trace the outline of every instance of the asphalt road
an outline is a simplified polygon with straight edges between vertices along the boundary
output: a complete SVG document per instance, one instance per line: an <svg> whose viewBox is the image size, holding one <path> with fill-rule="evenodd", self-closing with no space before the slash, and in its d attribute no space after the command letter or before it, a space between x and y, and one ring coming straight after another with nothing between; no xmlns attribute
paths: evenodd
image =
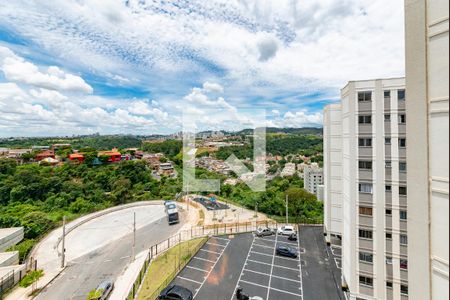
<svg viewBox="0 0 450 300"><path fill-rule="evenodd" d="M106 279L111 279L114 281L122 272L131 259L131 248L133 236L131 233L102 247L76 259L48 286L39 295L36 299L43 300L81 299L85 300L90 290L95 289L98 284ZM174 234L181 228L182 224L169 226L165 216L160 219L152 223L141 228L136 231L136 254L146 249L151 245L163 240Z"/></svg>
<svg viewBox="0 0 450 300"><path fill-rule="evenodd" d="M330 257L327 251L327 247L323 237L323 227L302 226L299 233L300 242L300 246L306 250L301 254L302 264L302 274L304 291L303 300L323 300L328 299L345 300L344 296L340 288L340 271L336 265L333 257Z"/></svg>

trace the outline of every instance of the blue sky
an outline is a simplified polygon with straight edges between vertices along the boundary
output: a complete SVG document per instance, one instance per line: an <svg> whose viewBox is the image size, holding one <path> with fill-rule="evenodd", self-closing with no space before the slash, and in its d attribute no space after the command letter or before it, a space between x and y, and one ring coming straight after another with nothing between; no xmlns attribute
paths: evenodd
<svg viewBox="0 0 450 300"><path fill-rule="evenodd" d="M340 88L349 80L400 76L404 75L403 1L333 0L103 0L32 1L17 0L0 3L0 132L0 136L22 136L65 135L95 133L131 133L138 134L171 133L181 129L183 112L197 112L201 129L227 129L228 123L235 125L243 119L238 116L241 110L265 110L268 125L282 127L321 126L323 106L338 100ZM220 111L223 116L214 119L206 112L213 108Z"/></svg>

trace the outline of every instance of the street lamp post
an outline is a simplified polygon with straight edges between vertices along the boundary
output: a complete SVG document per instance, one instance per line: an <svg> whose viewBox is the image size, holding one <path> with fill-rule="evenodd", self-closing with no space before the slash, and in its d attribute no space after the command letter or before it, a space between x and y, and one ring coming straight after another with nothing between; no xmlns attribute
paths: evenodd
<svg viewBox="0 0 450 300"><path fill-rule="evenodd" d="M286 199L285 204L286 208L285 206L286 210L286 226L289 222L288 221L288 195L286 195Z"/></svg>

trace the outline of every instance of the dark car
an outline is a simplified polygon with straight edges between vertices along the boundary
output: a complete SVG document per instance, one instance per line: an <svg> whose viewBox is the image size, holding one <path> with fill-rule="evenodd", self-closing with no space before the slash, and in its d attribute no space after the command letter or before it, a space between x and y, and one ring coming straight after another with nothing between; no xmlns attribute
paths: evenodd
<svg viewBox="0 0 450 300"><path fill-rule="evenodd" d="M297 234L296 233L292 233L288 238L288 240L293 241L297 241Z"/></svg>
<svg viewBox="0 0 450 300"><path fill-rule="evenodd" d="M290 257L293 258L297 258L298 254L297 251L289 247L285 246L277 246L276 250L276 254L282 256Z"/></svg>
<svg viewBox="0 0 450 300"><path fill-rule="evenodd" d="M158 298L158 299L163 300L192 300L193 298L193 293L188 289L181 286L175 285L171 285L162 291Z"/></svg>

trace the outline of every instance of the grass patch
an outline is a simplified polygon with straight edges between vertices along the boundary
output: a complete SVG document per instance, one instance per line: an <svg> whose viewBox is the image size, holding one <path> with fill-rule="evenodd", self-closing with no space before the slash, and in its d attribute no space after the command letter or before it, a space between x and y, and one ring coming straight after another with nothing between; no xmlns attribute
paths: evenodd
<svg viewBox="0 0 450 300"><path fill-rule="evenodd" d="M38 270L30 272L20 281L19 286L25 288L29 286L41 278L44 274L43 270Z"/></svg>
<svg viewBox="0 0 450 300"><path fill-rule="evenodd" d="M137 300L153 300L157 298L161 289L159 288L167 286L177 273L181 269L185 266L190 259L206 241L207 237L196 239L182 243L172 248L154 260L151 264L138 296Z"/></svg>

